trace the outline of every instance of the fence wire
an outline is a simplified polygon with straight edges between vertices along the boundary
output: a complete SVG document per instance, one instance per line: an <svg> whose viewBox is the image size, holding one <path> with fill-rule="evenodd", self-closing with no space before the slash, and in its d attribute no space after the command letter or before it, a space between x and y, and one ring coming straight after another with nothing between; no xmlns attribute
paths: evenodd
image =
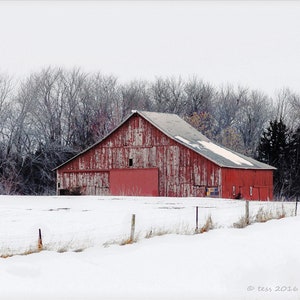
<svg viewBox="0 0 300 300"><path fill-rule="evenodd" d="M107 209L103 213L98 209L85 210L76 208L33 209L12 208L0 206L0 213L2 217L0 221L0 256L4 257L17 254L24 254L36 251L38 243L38 230L41 229L43 245L43 249L60 252L71 251L79 251L93 246L119 244L129 238L131 228L131 214L136 214L135 234L140 238L144 238L150 235L154 231L162 233L192 234L196 226L196 207L198 207L199 226L204 225L208 217L212 218L215 228L230 227L245 213L245 201L239 200L210 203L206 201L181 201L177 199L176 202L170 201L145 202L141 203L134 202L119 209L114 207ZM250 215L255 215L262 208L266 211L278 212L284 210L287 217L295 214L295 202L265 202L249 201Z"/></svg>

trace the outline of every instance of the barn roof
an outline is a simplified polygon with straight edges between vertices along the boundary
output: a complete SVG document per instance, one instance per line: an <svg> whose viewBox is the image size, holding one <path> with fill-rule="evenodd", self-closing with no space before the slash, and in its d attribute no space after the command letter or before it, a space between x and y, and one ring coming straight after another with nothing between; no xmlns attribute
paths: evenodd
<svg viewBox="0 0 300 300"><path fill-rule="evenodd" d="M275 170L276 168L260 162L252 158L243 155L226 148L213 142L177 115L176 114L162 113L143 111L138 111L134 110L131 115L124 120L121 124L103 139L85 150L61 165L54 169L55 170L59 168L80 155L86 152L103 141L105 139L113 132L119 128L129 119L134 115L137 114L144 118L159 130L175 141L193 150L205 158L222 167L230 168L253 169Z"/></svg>
<svg viewBox="0 0 300 300"><path fill-rule="evenodd" d="M213 142L177 115L173 114L139 111L135 112L139 114L152 124L174 140L193 150L221 167L251 169L275 169L274 167L260 162L254 159L235 152Z"/></svg>

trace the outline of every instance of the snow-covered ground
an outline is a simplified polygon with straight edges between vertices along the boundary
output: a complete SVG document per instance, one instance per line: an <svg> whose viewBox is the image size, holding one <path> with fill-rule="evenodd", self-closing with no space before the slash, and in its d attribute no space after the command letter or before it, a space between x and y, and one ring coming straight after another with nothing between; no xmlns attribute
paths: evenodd
<svg viewBox="0 0 300 300"><path fill-rule="evenodd" d="M42 229L43 245L48 250L28 255L16 255L6 258L0 258L0 299L183 299L300 299L300 217L292 217L253 224L243 229L237 229L232 226L245 212L245 201L203 198L103 197L42 197L0 196L0 255L20 254L37 248L38 229ZM274 202L250 202L250 215L256 214L260 207L276 212L282 210L282 203ZM199 212L199 227L203 226L208 216L211 215L215 229L202 234L192 235L196 225L195 216L196 205ZM119 243L129 237L132 213L136 215L136 224L135 233L139 242L121 247ZM293 213L296 203L284 203L284 208L288 215ZM150 239L145 238L151 232L171 232L172 234L154 237Z"/></svg>

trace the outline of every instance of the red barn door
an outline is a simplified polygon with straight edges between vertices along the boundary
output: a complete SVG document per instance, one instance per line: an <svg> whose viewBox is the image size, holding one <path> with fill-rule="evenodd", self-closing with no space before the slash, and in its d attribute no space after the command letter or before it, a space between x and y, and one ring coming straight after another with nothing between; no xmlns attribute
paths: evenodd
<svg viewBox="0 0 300 300"><path fill-rule="evenodd" d="M148 169L116 169L110 170L110 195L147 196L158 196L158 168L150 168Z"/></svg>

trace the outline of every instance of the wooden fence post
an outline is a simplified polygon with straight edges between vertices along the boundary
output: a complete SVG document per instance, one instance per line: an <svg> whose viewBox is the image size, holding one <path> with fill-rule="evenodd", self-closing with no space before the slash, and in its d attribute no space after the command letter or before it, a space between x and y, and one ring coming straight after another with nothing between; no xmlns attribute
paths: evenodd
<svg viewBox="0 0 300 300"><path fill-rule="evenodd" d="M131 224L131 228L130 241L133 242L134 240L135 226L135 214L133 214L132 217Z"/></svg>
<svg viewBox="0 0 300 300"><path fill-rule="evenodd" d="M295 212L295 216L297 216L297 209L298 203L299 199L298 201L298 196L297 194L296 201Z"/></svg>
<svg viewBox="0 0 300 300"><path fill-rule="evenodd" d="M42 239L41 229L39 229L39 233L38 244L38 251L39 251L43 250L43 246Z"/></svg>
<svg viewBox="0 0 300 300"><path fill-rule="evenodd" d="M196 206L196 224L195 233L198 233L198 206Z"/></svg>
<svg viewBox="0 0 300 300"><path fill-rule="evenodd" d="M245 205L245 216L246 224L249 225L249 200L246 200Z"/></svg>

